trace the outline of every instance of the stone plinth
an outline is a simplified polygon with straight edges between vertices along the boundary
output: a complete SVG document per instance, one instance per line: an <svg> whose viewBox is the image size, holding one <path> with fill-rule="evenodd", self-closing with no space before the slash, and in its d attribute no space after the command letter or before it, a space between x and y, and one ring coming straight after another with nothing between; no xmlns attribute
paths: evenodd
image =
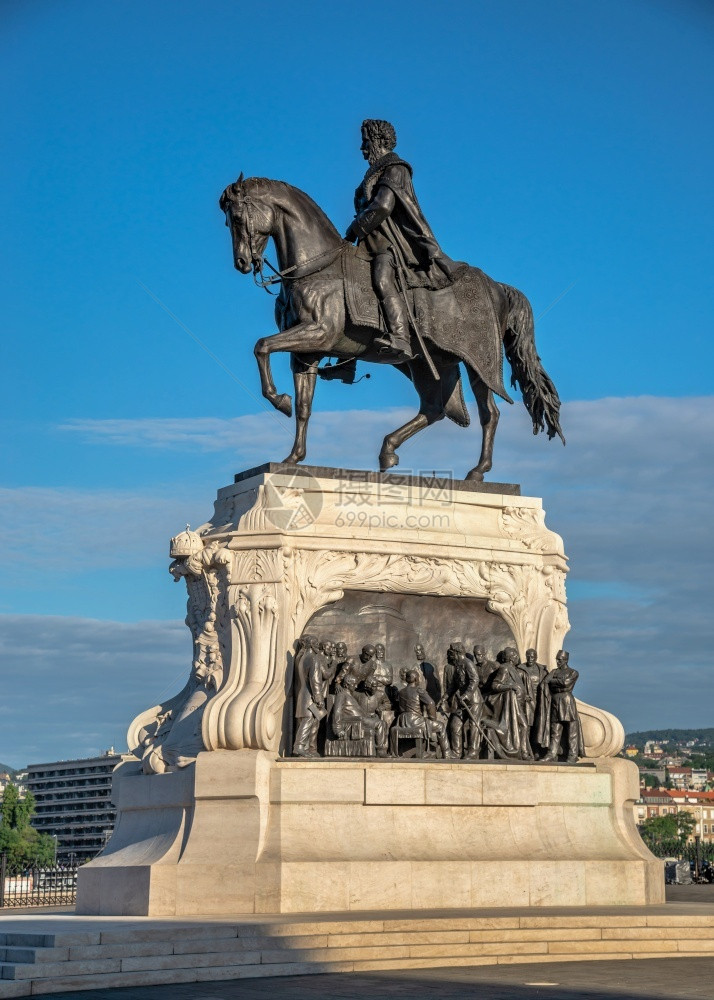
<svg viewBox="0 0 714 1000"><path fill-rule="evenodd" d="M107 852L81 871L77 912L86 914L169 915L467 908L474 907L637 906L664 902L663 866L644 847L632 819L632 802L639 795L637 766L620 758L570 766L419 761L282 761L263 751L201 753L195 764L175 773L149 776L131 772L132 764L118 770L115 795L121 818Z"/></svg>
<svg viewBox="0 0 714 1000"><path fill-rule="evenodd" d="M138 763L123 765L116 774L117 827L104 854L80 870L78 912L92 914L171 915L528 906L641 905L663 901L661 866L644 847L633 824L631 804L638 794L636 766L615 758L625 736L620 722L606 711L578 702L587 759L575 766L511 763L343 759L289 760L293 731L293 654L296 639L308 625L354 624L349 646L378 637L402 657L416 636L439 667L448 641L483 642L492 657L504 644L518 647L521 657L530 646L550 668L569 628L564 583L567 565L560 537L546 528L542 503L513 486L270 466L247 473L219 492L212 519L195 532L185 531L172 540L172 575L188 584L188 623L193 639L192 671L182 692L138 716L127 736Z"/></svg>

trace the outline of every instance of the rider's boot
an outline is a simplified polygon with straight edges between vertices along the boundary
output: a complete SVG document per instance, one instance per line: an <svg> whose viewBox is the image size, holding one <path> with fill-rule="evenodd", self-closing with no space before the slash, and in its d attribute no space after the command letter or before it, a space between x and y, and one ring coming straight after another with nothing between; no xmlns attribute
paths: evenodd
<svg viewBox="0 0 714 1000"><path fill-rule="evenodd" d="M373 343L385 360L394 363L410 360L414 357L410 344L409 325L406 307L401 294L393 293L385 296L380 300L388 331L387 333L375 337Z"/></svg>

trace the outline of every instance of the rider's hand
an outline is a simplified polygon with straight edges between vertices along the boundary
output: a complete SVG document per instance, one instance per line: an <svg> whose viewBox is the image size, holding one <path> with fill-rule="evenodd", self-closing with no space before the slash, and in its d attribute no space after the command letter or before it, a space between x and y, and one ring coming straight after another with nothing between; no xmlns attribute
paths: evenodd
<svg viewBox="0 0 714 1000"><path fill-rule="evenodd" d="M350 224L345 234L345 240L353 244L358 237L353 225L354 224Z"/></svg>

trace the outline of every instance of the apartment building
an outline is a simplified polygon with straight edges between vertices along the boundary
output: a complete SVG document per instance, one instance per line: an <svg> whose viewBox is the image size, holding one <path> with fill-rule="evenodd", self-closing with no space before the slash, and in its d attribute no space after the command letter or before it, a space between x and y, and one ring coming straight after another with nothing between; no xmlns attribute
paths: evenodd
<svg viewBox="0 0 714 1000"><path fill-rule="evenodd" d="M112 772L121 761L129 758L116 752L111 748L98 757L28 765L22 777L25 788L35 796L37 809L31 823L39 832L48 834L56 839L58 861L82 862L95 856L103 849L113 830L116 812L111 799Z"/></svg>
<svg viewBox="0 0 714 1000"><path fill-rule="evenodd" d="M694 817L695 823L691 839L698 835L703 843L714 843L714 791L706 792L687 790L646 789L642 787L640 800L634 804L634 816L636 823L641 824L646 819L659 816L674 815L686 811Z"/></svg>

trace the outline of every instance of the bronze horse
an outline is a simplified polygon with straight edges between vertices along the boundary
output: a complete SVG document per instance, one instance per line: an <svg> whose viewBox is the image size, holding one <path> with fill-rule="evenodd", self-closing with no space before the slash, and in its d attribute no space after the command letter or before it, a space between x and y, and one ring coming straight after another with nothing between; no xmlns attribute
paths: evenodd
<svg viewBox="0 0 714 1000"><path fill-rule="evenodd" d="M271 373L270 355L275 352L290 352L296 399L296 435L292 451L284 461L288 464L300 463L306 456L306 436L320 360L327 357L389 364L372 345L375 329L354 324L346 305L343 253L355 253L355 247L343 240L326 215L308 195L283 181L242 177L225 189L219 201L232 237L234 265L242 274L253 272L259 285L281 284L275 310L279 333L259 339L255 346L263 396L288 417L292 414L291 396L277 392ZM557 434L564 441L559 421L560 399L535 350L533 313L527 298L516 289L486 277L503 346L512 371L511 384L519 386L535 432L546 430L550 439ZM380 453L380 469L385 472L400 462L395 450L416 433L446 416L465 427L470 421L461 394L460 358L429 340L427 350L408 362L394 365L411 379L419 395L419 414L385 437ZM475 368L465 363L482 427L482 447L478 463L465 477L479 482L492 466L493 443L499 414L492 391ZM279 264L272 279L263 279L264 254L269 238L273 239ZM480 328L466 319L466 339L480 337Z"/></svg>

